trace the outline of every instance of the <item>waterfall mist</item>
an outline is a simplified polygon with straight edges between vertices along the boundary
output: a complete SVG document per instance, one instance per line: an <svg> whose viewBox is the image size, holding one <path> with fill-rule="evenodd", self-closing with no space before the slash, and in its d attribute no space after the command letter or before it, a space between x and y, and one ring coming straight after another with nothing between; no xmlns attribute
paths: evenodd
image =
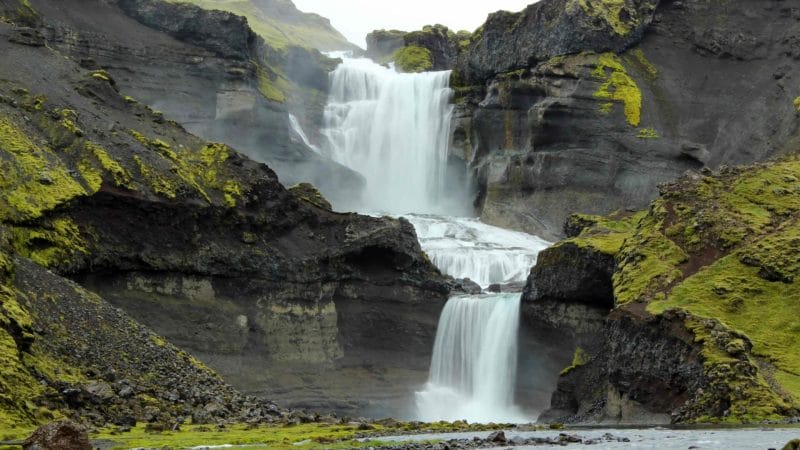
<svg viewBox="0 0 800 450"><path fill-rule="evenodd" d="M465 167L458 174L448 170L448 153L453 106L450 102L452 94L449 84L450 72L435 72L418 74L402 74L366 59L344 58L342 64L332 73L329 101L324 114L325 128L322 132L327 139L325 149L333 160L360 173L367 181L361 198L354 201L352 205L334 205L341 209L353 209L363 212L378 212L392 214L421 213L436 213L452 215L467 215L471 212L468 187L465 181Z"/></svg>

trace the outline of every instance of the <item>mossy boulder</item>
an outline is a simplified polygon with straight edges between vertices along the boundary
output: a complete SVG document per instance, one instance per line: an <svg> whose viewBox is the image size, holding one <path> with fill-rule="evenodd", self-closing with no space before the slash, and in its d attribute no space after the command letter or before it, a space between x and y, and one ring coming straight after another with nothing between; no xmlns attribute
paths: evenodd
<svg viewBox="0 0 800 450"><path fill-rule="evenodd" d="M433 68L433 62L431 52L426 48L418 46L405 46L397 51L392 58L395 63L397 69L402 72L409 73L415 73L427 71Z"/></svg>
<svg viewBox="0 0 800 450"><path fill-rule="evenodd" d="M565 224L565 233L570 237L541 252L537 259L537 263L531 270L523 295L523 301L531 302L544 301L582 303L603 309L612 309L615 305L612 277L616 269L616 256L626 239L630 237L643 214L626 214L618 213L609 217L605 217L576 214L570 217Z"/></svg>
<svg viewBox="0 0 800 450"><path fill-rule="evenodd" d="M326 210L332 210L332 207L329 201L321 194L319 190L309 183L303 183L296 185L289 188L289 192L299 199Z"/></svg>

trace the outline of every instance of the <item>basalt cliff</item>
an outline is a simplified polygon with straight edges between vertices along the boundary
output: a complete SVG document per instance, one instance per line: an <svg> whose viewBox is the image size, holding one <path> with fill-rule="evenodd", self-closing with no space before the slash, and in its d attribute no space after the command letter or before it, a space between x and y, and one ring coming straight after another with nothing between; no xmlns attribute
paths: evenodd
<svg viewBox="0 0 800 450"><path fill-rule="evenodd" d="M249 116L264 119L263 142L291 147L285 116L290 104L270 98L271 90L296 63L316 68L311 78L291 77L292 83L318 83L321 90L326 76L314 60L325 61L314 49L289 49L277 56L237 15L154 1L67 1L0 1L0 155L2 276L0 318L2 370L0 416L4 423L33 423L64 415L89 424L155 422L268 421L289 413L273 405L386 416L401 409L411 387L426 378L437 318L453 283L432 266L420 249L413 227L405 220L336 213L314 187L304 183L288 189L268 166L252 160L229 145L207 141L220 123L234 123L231 98L248 107Z"/></svg>
<svg viewBox="0 0 800 450"><path fill-rule="evenodd" d="M797 141L796 99L798 10L782 1L731 2L632 0L599 3L581 0L546 0L531 5L519 13L500 12L490 15L486 23L469 36L456 37L451 31L451 46L442 46L441 30L435 27L410 34L395 35L373 32L372 54L394 45L426 48L429 69L439 61L449 61L457 105L452 152L469 164L480 190L475 204L484 221L552 237L562 237L562 224L571 213L606 214L624 208L642 209L658 195L657 184L677 178L686 171L752 162L794 151Z"/></svg>

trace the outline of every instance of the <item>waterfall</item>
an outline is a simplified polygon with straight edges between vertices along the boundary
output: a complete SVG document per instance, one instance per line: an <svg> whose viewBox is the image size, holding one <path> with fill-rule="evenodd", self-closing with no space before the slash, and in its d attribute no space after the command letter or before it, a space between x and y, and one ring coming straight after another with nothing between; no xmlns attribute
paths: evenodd
<svg viewBox="0 0 800 450"><path fill-rule="evenodd" d="M540 238L525 233L512 231L485 224L474 218L459 218L428 215L407 215L407 219L414 225L423 250L427 253L433 263L443 272L456 278L469 278L484 288L492 284L522 283L526 281L531 267L535 264L539 252L551 244Z"/></svg>
<svg viewBox="0 0 800 450"><path fill-rule="evenodd" d="M420 419L424 421L446 420L451 421L464 419L473 422L510 422L515 423L531 421L513 404L517 362L517 342L520 302L520 294L505 294L487 297L455 297L450 299L441 314L434 347L429 381L424 390L416 393L416 402Z"/></svg>
<svg viewBox="0 0 800 450"><path fill-rule="evenodd" d="M328 103L324 112L325 128L322 132L327 139L329 153L334 160L362 174L366 180L366 188L358 209L363 212L379 212L393 214L441 212L446 199L445 176L453 106L450 102L452 93L449 87L450 72L437 72L417 74L402 74L366 59L343 58L343 62L331 75L331 87Z"/></svg>
<svg viewBox="0 0 800 450"><path fill-rule="evenodd" d="M303 129L299 121L296 116L290 113L289 118L290 125L293 131L309 149L313 150L315 153L320 154L320 149L310 141Z"/></svg>
<svg viewBox="0 0 800 450"><path fill-rule="evenodd" d="M362 198L349 207L361 212L405 215L415 226L422 248L442 271L457 278L470 278L483 286L524 282L538 254L549 243L534 236L490 226L474 218L450 217L464 213L470 202L467 188L448 179L448 149L453 108L449 86L450 72L401 74L368 60L343 57L343 63L331 74L329 99L324 113L323 154L363 175L367 184ZM517 364L520 294L455 297L448 301L441 315L436 337L428 383L415 396L418 419L429 421L466 419L475 422L527 422L532 420L513 404Z"/></svg>

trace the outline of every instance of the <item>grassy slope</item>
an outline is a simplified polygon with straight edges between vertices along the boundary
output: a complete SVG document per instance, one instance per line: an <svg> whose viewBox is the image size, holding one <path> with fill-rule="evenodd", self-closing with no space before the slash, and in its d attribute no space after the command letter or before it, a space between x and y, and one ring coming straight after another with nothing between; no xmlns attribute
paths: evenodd
<svg viewBox="0 0 800 450"><path fill-rule="evenodd" d="M608 229L609 220L601 220L573 240L609 252L622 240L617 257L618 267L614 276L615 298L619 309L644 303L648 312L655 315L676 307L691 313L686 326L702 349L707 377L718 394L704 393L694 399L695 421L751 422L795 414L800 405L800 313L800 207L800 159L791 157L780 161L737 169L729 169L715 175L686 178L665 187L662 195L632 229ZM721 401L729 405L726 417L711 417L705 414L711 403Z"/></svg>
<svg viewBox="0 0 800 450"><path fill-rule="evenodd" d="M279 49L292 45L310 48L315 48L321 51L342 50L348 50L356 48L346 38L333 28L319 23L324 19L308 15L302 23L291 23L271 17L257 6L248 0L168 0L174 2L185 2L192 3L207 9L216 9L225 10L246 17L252 29L261 36L272 46Z"/></svg>

